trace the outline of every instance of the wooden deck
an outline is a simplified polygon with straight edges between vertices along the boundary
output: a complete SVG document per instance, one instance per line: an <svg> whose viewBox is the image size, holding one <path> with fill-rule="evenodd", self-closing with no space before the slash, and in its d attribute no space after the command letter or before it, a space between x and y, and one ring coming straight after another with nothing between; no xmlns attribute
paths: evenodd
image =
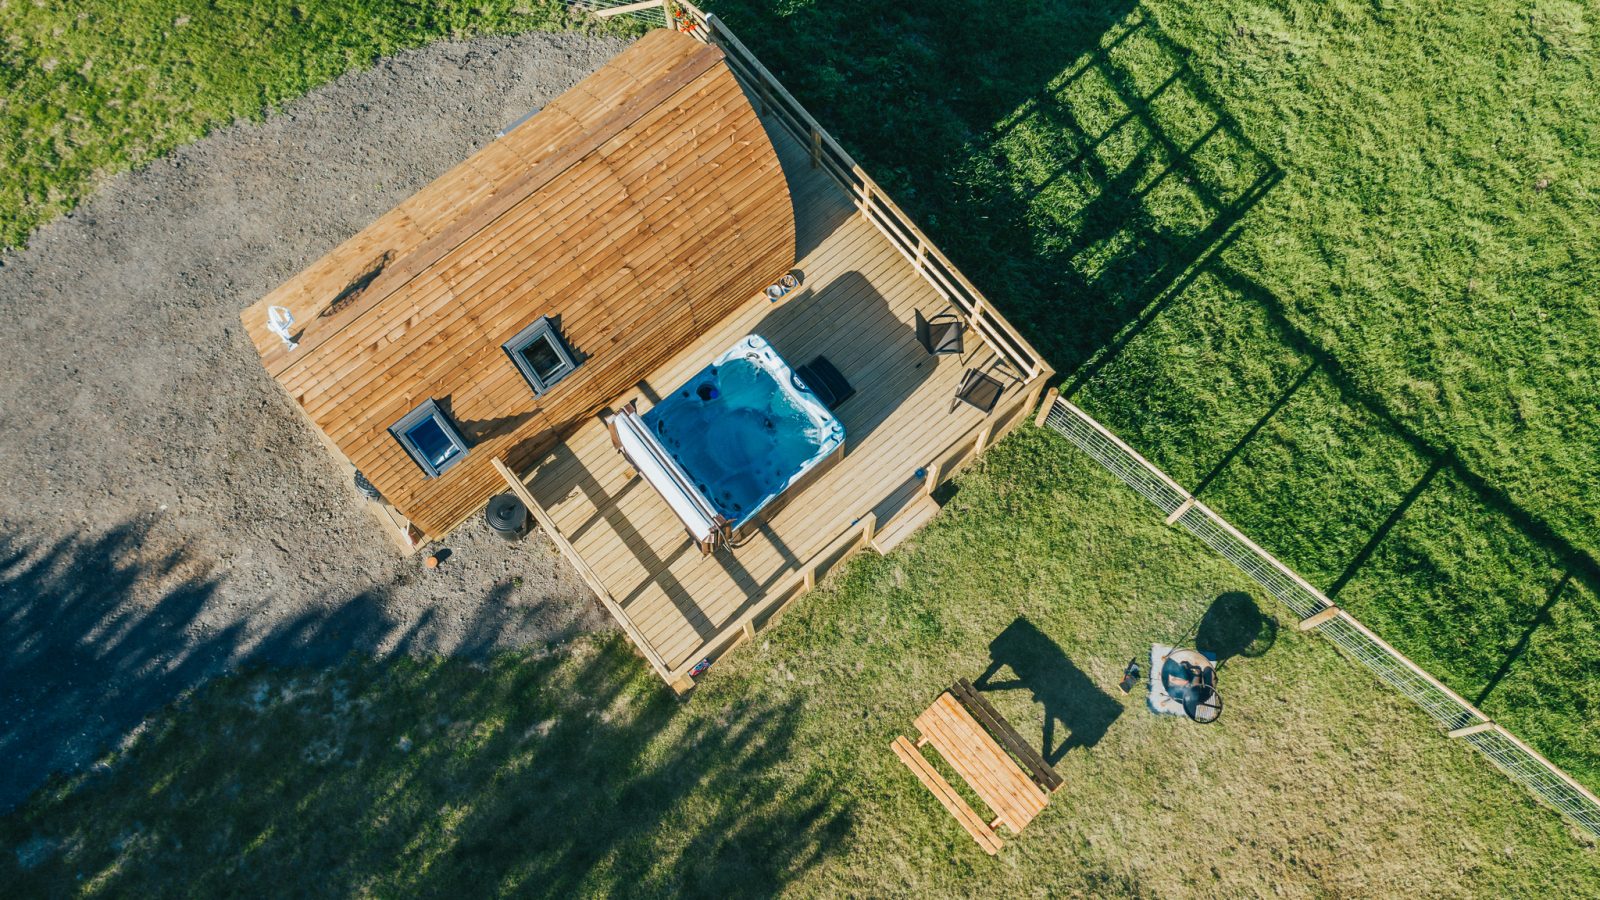
<svg viewBox="0 0 1600 900"><path fill-rule="evenodd" d="M703 558L661 497L631 471L598 418L588 422L522 479L589 571L585 574L663 676L673 682L703 657L714 656L729 640L753 633L753 623L811 585L817 573L872 538L874 529L890 529L899 511L925 520L927 490L1024 415L1044 376L1023 383L972 330L968 332L966 357L928 355L914 338L914 310L930 316L949 305L823 169L813 168L812 151L768 118L763 120L784 167L794 205L801 286L776 304L758 294L612 404L613 408L635 399L642 411L686 381L710 360L748 334L762 334L793 367L825 355L858 391L835 412L846 429L846 453L839 463L788 501L747 544ZM958 382L968 367L982 368L1009 385L997 408L988 416L965 404L950 409Z"/></svg>

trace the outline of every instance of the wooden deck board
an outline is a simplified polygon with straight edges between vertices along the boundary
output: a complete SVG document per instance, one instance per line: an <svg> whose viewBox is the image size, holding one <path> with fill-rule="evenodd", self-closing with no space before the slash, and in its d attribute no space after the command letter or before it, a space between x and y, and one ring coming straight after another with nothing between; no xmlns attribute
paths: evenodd
<svg viewBox="0 0 1600 900"><path fill-rule="evenodd" d="M914 311L935 314L947 304L876 227L857 214L849 196L822 171L810 167L809 150L770 119L764 121L787 177L794 210L803 286L777 305L755 295L613 402L613 408L636 398L641 409L684 383L716 356L752 332L767 338L790 365L799 366L822 354L836 365L858 392L835 412L847 430L845 456L780 510L755 537L741 547L702 557L662 498L649 485L630 475L626 460L612 448L603 423L588 421L543 459L528 480L532 492L668 667L681 668L763 596L787 589L814 558L905 485L918 469L949 459L992 419L965 405L951 413L951 399L966 367L991 368L997 355L970 332L966 358L928 356L914 340ZM1001 400L1006 404L1022 388L1013 386Z"/></svg>

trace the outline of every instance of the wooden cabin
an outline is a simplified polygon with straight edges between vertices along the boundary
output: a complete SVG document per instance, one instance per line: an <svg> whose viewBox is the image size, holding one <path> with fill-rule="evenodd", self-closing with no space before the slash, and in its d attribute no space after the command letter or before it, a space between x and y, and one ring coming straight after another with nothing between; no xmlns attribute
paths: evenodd
<svg viewBox="0 0 1600 900"><path fill-rule="evenodd" d="M848 553L867 544L885 552L936 513L933 489L1032 411L1052 371L720 21L681 3L677 28L651 31L583 81L247 309L241 319L264 364L333 450L382 496L372 506L410 546L445 536L502 491L513 490L666 682L685 691L717 655L762 627ZM824 370L838 381L831 411L845 435L841 446L742 529L695 533L659 472L635 447L618 444L617 421L648 412L722 354L755 336L798 388ZM929 322L943 322L945 345L930 344ZM793 272L801 286L767 291ZM993 388L974 405L972 385Z"/></svg>
<svg viewBox="0 0 1600 900"><path fill-rule="evenodd" d="M490 461L499 457L520 468L793 266L795 224L777 154L718 49L663 29L638 41L524 123L490 144L243 312L243 322L265 366L328 439L421 539L441 538L506 487ZM288 310L293 348L267 326L272 307Z"/></svg>

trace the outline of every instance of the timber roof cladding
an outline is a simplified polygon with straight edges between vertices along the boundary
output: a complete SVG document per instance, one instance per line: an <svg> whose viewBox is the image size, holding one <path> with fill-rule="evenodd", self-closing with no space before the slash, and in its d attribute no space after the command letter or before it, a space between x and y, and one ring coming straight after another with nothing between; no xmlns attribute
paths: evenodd
<svg viewBox="0 0 1600 900"><path fill-rule="evenodd" d="M516 469L531 466L574 426L598 411L794 264L794 213L775 149L718 49L664 29L642 38L518 127L475 154L243 312L242 321L264 364L324 434L397 509L430 537L442 536L504 487L490 460L502 456ZM437 400L472 447L465 460L429 479L387 430L430 397ZM501 346L543 316L549 316L579 365L539 397ZM290 309L299 349L290 352L266 324L272 305Z"/></svg>

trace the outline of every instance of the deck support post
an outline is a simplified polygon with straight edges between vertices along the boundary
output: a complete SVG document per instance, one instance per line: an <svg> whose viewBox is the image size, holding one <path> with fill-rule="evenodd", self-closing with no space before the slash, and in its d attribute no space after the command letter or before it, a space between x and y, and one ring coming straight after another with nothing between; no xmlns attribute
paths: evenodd
<svg viewBox="0 0 1600 900"><path fill-rule="evenodd" d="M940 482L942 463L936 462L931 464L927 470L925 482L925 493L931 496L938 486Z"/></svg>
<svg viewBox="0 0 1600 900"><path fill-rule="evenodd" d="M986 424L984 428L977 435L971 457L975 458L982 453L988 443L991 433L992 426Z"/></svg>

